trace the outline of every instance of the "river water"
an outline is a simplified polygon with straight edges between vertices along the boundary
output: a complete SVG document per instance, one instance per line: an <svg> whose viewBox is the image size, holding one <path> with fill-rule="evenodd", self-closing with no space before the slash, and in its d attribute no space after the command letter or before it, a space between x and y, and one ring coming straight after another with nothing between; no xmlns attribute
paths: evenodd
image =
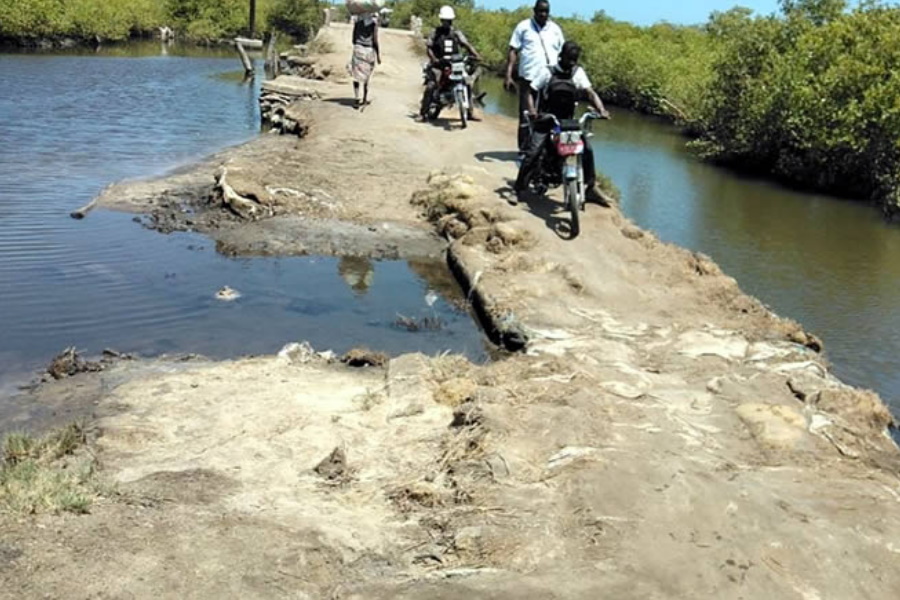
<svg viewBox="0 0 900 600"><path fill-rule="evenodd" d="M746 177L698 161L685 148L685 140L672 125L612 107L613 119L596 124L594 144L598 169L609 175L622 192L622 211L641 227L654 231L661 239L709 255L746 290L781 315L797 320L824 340L835 374L850 384L877 390L896 413L900 415L900 309L900 230L883 222L878 211L862 203L794 191L768 181ZM516 98L503 92L498 81L487 81L489 112L516 116Z"/></svg>
<svg viewBox="0 0 900 600"><path fill-rule="evenodd" d="M217 255L203 237L188 234L162 235L144 230L126 215L98 211L80 223L67 216L112 181L161 173L258 134L257 81L243 82L236 57L229 50L168 49L153 44L119 47L94 54L0 54L0 287L0 387L41 364L69 344L97 353L106 346L139 353L196 352L218 357L275 351L284 342L304 339L339 350L368 341L390 352L455 350L483 356L483 341L467 314L450 299L428 295L430 289L453 289L434 265L314 258L230 259ZM895 367L900 351L900 260L900 232L865 205L796 191L704 164L691 156L676 129L641 116L614 110L614 120L598 124L594 143L599 165L623 192L623 212L660 238L710 255L752 295L824 338L835 373L849 383L877 390L896 411L900 411L900 372ZM411 334L392 325L397 316L436 316L446 325L442 332ZM490 111L515 116L515 99L488 81ZM211 295L223 284L239 289L245 296L232 305L215 302Z"/></svg>
<svg viewBox="0 0 900 600"><path fill-rule="evenodd" d="M67 216L112 181L159 174L255 136L259 132L258 79L244 82L238 57L231 50L167 49L157 44L137 44L88 54L0 54L0 307L0 389L7 391L63 348L73 345L95 354L107 347L149 355L170 352L191 352L217 357L276 352L287 341L310 340L316 348L341 351L362 343L391 353L457 351L482 359L486 353L483 338L462 304L444 267L432 264L323 258L232 259L219 256L205 237L188 234L163 235L142 229L130 216L97 210L81 222ZM398 315L443 324L442 330L411 333L396 325ZM234 303L218 303L212 295L225 284L244 294Z"/></svg>

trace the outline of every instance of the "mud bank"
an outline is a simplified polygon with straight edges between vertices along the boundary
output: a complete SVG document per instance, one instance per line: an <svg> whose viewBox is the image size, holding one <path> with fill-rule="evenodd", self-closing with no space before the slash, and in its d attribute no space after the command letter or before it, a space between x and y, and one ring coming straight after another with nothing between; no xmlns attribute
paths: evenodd
<svg viewBox="0 0 900 600"><path fill-rule="evenodd" d="M171 179L128 195L113 187L100 204L152 214L162 193L204 199L206 210L229 215L213 227L192 213L192 227L222 241L245 230L247 251L291 252L317 232L343 222L340 234L372 245L388 243L393 228L448 242L451 261L502 341L505 330L522 350L505 360L478 367L459 357L400 356L382 367L350 368L310 348L295 345L277 356L176 366L170 361L119 363L104 372L75 376L68 385L88 385L98 412L96 450L113 491L97 496L89 515L0 517L0 593L13 598L69 595L74 588L85 596L335 598L870 598L900 594L900 573L895 569L900 534L900 454L886 432L893 419L877 395L843 385L829 373L815 338L742 293L735 281L706 258L660 242L610 209L589 205L580 236L565 236L565 214L554 197L512 207L503 199L516 165L503 159L514 136L513 122L491 118L460 132L452 120L426 125L413 120L419 89L417 60L407 36L385 33L385 63L373 80L373 104L361 113L348 107L349 84L335 78L333 88L308 106L315 120L306 137L266 136L203 165L191 176L211 190L222 166L242 199L252 199L262 212L236 216L213 194L180 195ZM322 34L338 52L318 57L337 74L349 55L349 29L336 25ZM51 388L32 391L31 403Z"/></svg>

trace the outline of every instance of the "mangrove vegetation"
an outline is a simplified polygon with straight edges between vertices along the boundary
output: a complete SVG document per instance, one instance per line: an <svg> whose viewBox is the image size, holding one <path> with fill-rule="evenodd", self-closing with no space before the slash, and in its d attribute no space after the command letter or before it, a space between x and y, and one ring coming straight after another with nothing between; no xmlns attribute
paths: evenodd
<svg viewBox="0 0 900 600"><path fill-rule="evenodd" d="M106 41L119 41L152 34L161 26L173 27L182 39L200 42L208 42L245 33L248 29L250 0L0 0L0 40L28 46L58 44L64 41L71 43ZM256 0L256 21L259 29L277 29L303 40L321 24L323 9L327 4L318 0Z"/></svg>

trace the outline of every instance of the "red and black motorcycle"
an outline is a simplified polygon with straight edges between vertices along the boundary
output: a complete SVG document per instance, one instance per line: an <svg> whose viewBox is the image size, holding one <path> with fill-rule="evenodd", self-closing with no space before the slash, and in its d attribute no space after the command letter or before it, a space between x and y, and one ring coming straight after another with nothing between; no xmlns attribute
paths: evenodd
<svg viewBox="0 0 900 600"><path fill-rule="evenodd" d="M582 159L585 149L585 141L591 136L590 125L593 120L609 118L594 112L586 112L579 120L557 119L553 114L544 114L532 119L531 115L525 114L531 130L537 127L539 131L549 131L550 135L539 159L539 167L530 184L538 194L543 195L548 189L564 186L564 203L571 212L571 228L574 236L580 232L580 212L584 210L585 202L585 180Z"/></svg>

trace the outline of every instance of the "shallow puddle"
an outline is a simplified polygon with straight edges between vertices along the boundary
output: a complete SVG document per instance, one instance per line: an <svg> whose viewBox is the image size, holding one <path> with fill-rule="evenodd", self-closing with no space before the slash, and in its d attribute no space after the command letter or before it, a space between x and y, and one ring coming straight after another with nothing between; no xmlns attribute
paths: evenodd
<svg viewBox="0 0 900 600"><path fill-rule="evenodd" d="M350 257L230 258L217 254L208 238L192 234L163 235L145 230L123 215L96 213L85 225L104 230L103 241L109 251L107 261L68 263L62 255L58 262L43 264L6 293L4 334L0 340L0 378L21 380L23 372L42 366L60 349L73 345L93 354L108 348L145 355L169 353L195 353L215 357L276 353L285 343L307 340L317 349L341 352L355 346L367 346L390 354L458 352L480 361L487 357L486 341L466 308L465 300L443 261L378 261ZM239 296L231 300L218 299L217 292L227 285ZM41 294L49 285L59 290L57 294Z"/></svg>

